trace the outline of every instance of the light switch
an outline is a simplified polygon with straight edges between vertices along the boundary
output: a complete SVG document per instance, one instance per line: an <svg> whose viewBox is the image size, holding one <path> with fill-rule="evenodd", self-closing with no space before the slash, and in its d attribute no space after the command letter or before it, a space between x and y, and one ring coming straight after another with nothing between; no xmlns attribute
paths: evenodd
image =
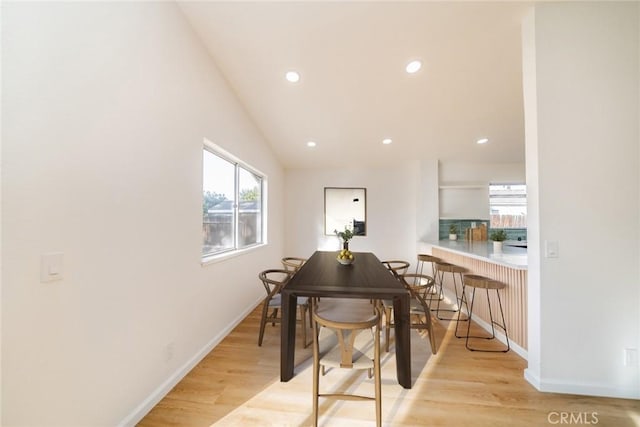
<svg viewBox="0 0 640 427"><path fill-rule="evenodd" d="M558 241L545 241L545 257L548 258L555 258L559 257L559 250Z"/></svg>
<svg viewBox="0 0 640 427"><path fill-rule="evenodd" d="M43 283L55 281L63 279L64 268L63 257L64 254L60 252L52 252L52 253L41 254L41 282Z"/></svg>

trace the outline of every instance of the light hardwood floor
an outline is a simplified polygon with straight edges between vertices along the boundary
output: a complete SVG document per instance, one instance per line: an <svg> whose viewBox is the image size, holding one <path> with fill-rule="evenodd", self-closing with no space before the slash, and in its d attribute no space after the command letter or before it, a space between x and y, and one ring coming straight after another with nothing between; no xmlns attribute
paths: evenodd
<svg viewBox="0 0 640 427"><path fill-rule="evenodd" d="M412 358L413 388L407 391L396 383L393 335L391 353L382 353L383 425L391 426L537 426L572 425L592 425L618 427L640 427L640 401L589 397L537 392L522 376L527 363L515 353L479 353L466 350L463 339L455 339L453 332L456 323L441 321L435 325L438 353L434 356L430 353L428 339L412 330ZM182 426L197 427L218 426L311 426L311 348L301 348L301 334L298 327L295 377L287 383L279 382L279 326L267 326L262 348L257 346L259 311L258 307L208 355L139 423L139 427ZM320 426L371 426L376 419L372 402L334 401L320 401ZM321 388L346 388L372 394L372 381L363 373L336 370L321 378Z"/></svg>

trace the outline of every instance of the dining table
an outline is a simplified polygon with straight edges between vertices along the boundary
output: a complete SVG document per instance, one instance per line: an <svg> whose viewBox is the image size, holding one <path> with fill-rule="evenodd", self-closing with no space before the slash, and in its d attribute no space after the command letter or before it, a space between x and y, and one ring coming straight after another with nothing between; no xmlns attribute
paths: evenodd
<svg viewBox="0 0 640 427"><path fill-rule="evenodd" d="M398 383L406 389L411 389L411 365L410 320L409 316L410 302L410 292L390 272L374 254L369 252L352 252L354 259L350 265L343 265L337 261L338 251L316 251L293 276L281 290L281 307L282 311L281 332L281 361L280 365L281 381L288 382L294 375L297 298L306 296L312 298L356 298L374 300L393 300L395 341L396 369Z"/></svg>

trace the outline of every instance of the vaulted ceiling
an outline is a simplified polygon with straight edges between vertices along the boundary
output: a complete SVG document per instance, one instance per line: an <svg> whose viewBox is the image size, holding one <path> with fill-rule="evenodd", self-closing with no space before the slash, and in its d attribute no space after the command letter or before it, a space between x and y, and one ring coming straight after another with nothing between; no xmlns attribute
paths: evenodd
<svg viewBox="0 0 640 427"><path fill-rule="evenodd" d="M524 162L524 120L522 86L521 21L531 4L523 2L184 2L179 5L251 117L287 168L340 167L350 164L372 166L404 162L410 159L437 158L444 161L507 162ZM408 74L404 67L415 58L422 61L422 68L416 74ZM301 76L297 83L287 82L285 72L296 70ZM482 146L475 142L482 137L490 141ZM386 146L381 142L389 137L394 141ZM307 146L308 140L317 143L313 149Z"/></svg>

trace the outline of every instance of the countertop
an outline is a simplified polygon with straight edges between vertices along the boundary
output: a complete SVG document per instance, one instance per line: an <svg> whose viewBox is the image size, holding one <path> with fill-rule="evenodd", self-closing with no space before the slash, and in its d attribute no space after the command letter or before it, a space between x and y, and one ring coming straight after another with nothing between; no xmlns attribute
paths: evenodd
<svg viewBox="0 0 640 427"><path fill-rule="evenodd" d="M423 242L429 245L460 254L485 261L488 261L515 269L526 270L528 266L527 248L514 247L509 245L521 244L524 242L512 241L514 242L507 241L503 242L503 248L501 252L494 251L493 246L493 241L440 240L431 242Z"/></svg>

